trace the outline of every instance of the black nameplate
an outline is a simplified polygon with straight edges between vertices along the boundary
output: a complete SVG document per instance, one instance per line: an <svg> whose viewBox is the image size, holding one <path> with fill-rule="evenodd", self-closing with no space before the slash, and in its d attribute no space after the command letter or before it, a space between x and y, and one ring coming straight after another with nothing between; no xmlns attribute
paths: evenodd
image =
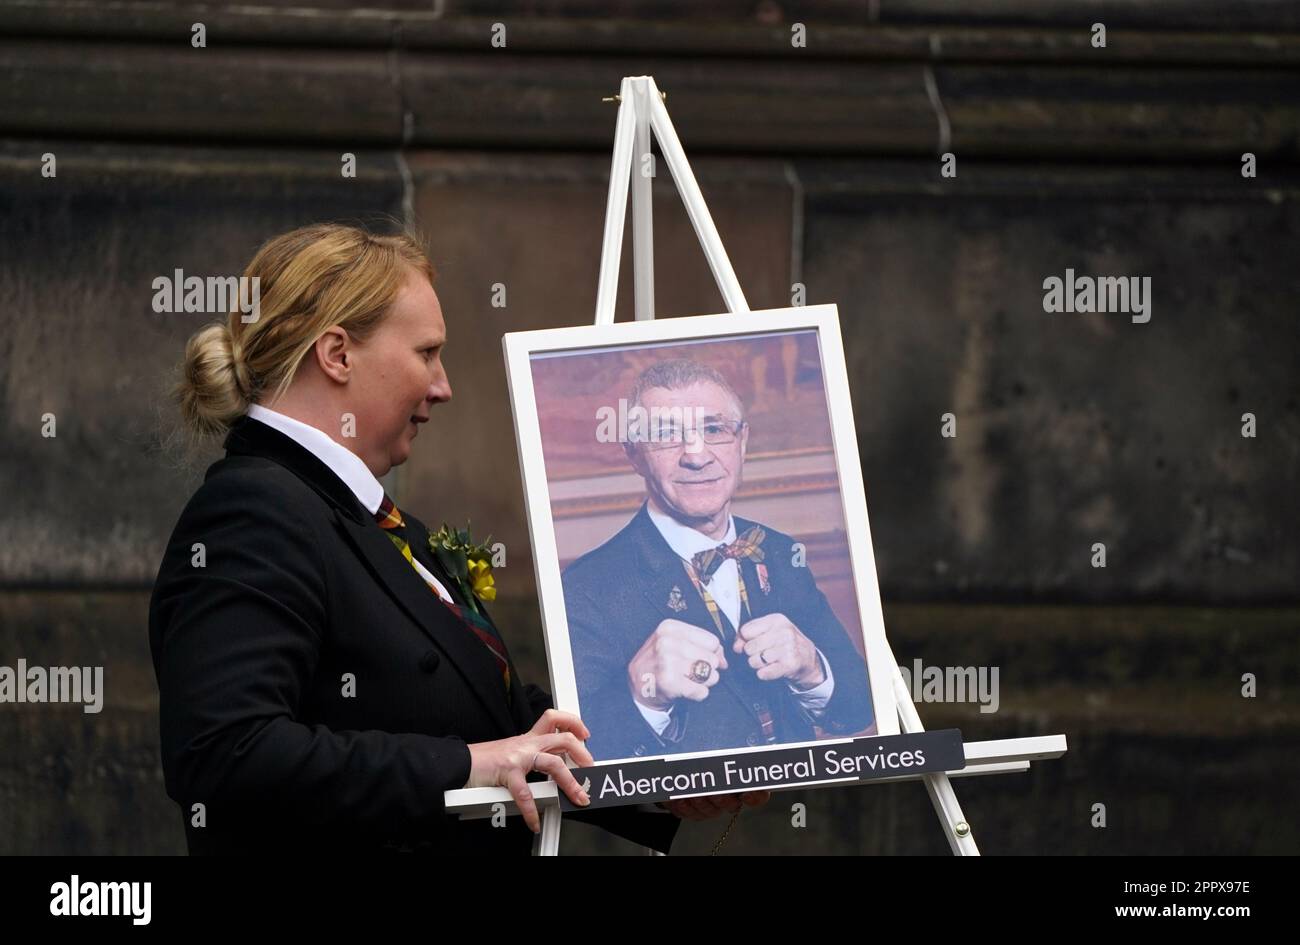
<svg viewBox="0 0 1300 945"><path fill-rule="evenodd" d="M592 802L584 807L572 803L562 790L559 794L562 812L661 801L689 795L720 794L815 784L846 783L965 768L964 751L960 729L950 729L892 736L865 737L797 747L727 753L684 759L663 758L605 763L570 770L580 784L590 781L586 788Z"/></svg>

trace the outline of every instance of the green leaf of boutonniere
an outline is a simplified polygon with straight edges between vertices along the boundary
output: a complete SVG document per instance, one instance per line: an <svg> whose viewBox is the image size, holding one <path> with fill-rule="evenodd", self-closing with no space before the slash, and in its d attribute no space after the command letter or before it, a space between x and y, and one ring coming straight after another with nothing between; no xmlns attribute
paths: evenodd
<svg viewBox="0 0 1300 945"><path fill-rule="evenodd" d="M455 582L463 597L477 613L483 613L478 600L491 601L495 599L495 588L490 565L491 554L488 542L476 544L472 541L468 526L460 530L453 529L444 523L437 533L430 534L428 541L431 550L439 562Z"/></svg>

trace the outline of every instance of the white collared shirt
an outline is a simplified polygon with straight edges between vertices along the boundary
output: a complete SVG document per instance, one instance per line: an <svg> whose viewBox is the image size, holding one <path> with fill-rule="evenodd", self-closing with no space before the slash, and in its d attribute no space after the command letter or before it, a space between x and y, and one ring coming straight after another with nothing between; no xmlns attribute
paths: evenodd
<svg viewBox="0 0 1300 945"><path fill-rule="evenodd" d="M733 542L736 538L735 518L729 515L727 529L722 539L714 539L657 510L652 503L647 502L646 509L651 521L673 551L685 561L691 561L696 553L715 548L720 544ZM706 584L708 592L731 622L733 628L740 629L739 563L734 559L726 557ZM829 663L818 648L817 653L826 677L822 683L808 690L799 691L786 679L787 685L813 719L823 714L833 692L834 682ZM659 710L645 706L633 699L637 709L659 735L671 723L671 709ZM736 656L728 653L729 663Z"/></svg>
<svg viewBox="0 0 1300 945"><path fill-rule="evenodd" d="M320 429L259 404L250 404L248 416L269 426L289 437L313 454L343 481L365 509L373 515L378 511L385 493L383 486L360 457L334 440ZM415 568L428 584L448 603L455 602L442 583L417 560L412 558Z"/></svg>

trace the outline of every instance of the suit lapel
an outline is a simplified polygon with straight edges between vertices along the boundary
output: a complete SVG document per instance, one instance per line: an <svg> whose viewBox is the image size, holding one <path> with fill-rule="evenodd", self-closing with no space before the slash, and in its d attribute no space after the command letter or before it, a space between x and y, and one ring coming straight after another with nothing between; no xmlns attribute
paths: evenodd
<svg viewBox="0 0 1300 945"><path fill-rule="evenodd" d="M455 601L463 608L468 604L457 583L427 544L428 528L421 523L407 515L408 532L412 523L424 534L425 540L411 544L412 554L441 581ZM518 710L528 708L528 700L504 637L485 605L479 600L479 612L506 650L506 658L510 670L512 707L515 711L516 731L520 725L529 728L535 720L528 717L526 710L522 715ZM495 673L496 665L494 661L493 666Z"/></svg>
<svg viewBox="0 0 1300 945"><path fill-rule="evenodd" d="M513 733L514 725L504 698L490 698L487 694L501 688L501 678L496 663L477 636L460 622L452 612L434 598L435 593L397 550L388 536L377 523L361 524L336 513L336 521L345 535L388 591L419 626L451 659L466 678L477 697L498 722Z"/></svg>
<svg viewBox="0 0 1300 945"><path fill-rule="evenodd" d="M502 686L496 662L485 650L484 644L443 605L431 597L434 593L397 550L391 540L348 487L327 465L289 436L246 415L233 424L224 444L229 454L259 455L277 462L294 472L333 505L336 525L389 594L403 607L424 633L442 649L462 673L485 708L506 730L514 732L516 727L504 700L487 696ZM512 665L512 688L518 685ZM433 571L442 579L441 568ZM417 554L426 565L425 557Z"/></svg>
<svg viewBox="0 0 1300 945"><path fill-rule="evenodd" d="M635 546L641 590L654 611L661 619L674 618L708 629L714 625L701 596L696 591L680 559L655 528L643 504L633 520L632 538Z"/></svg>

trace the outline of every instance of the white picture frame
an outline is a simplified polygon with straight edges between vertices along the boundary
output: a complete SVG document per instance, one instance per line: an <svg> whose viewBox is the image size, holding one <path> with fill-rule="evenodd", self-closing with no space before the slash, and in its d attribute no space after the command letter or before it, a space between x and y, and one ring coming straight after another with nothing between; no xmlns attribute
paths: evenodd
<svg viewBox="0 0 1300 945"><path fill-rule="evenodd" d="M833 303L808 306L584 326L506 333L503 345L554 704L559 709L582 715L563 586L562 572L534 380L534 359L597 351L603 348L684 344L784 332L815 331L852 576L877 737L900 733L893 683L896 670L886 638L865 493L837 307ZM834 743L828 736L813 740L754 746L732 746L680 754L650 755L674 760ZM597 758L598 764L641 760L630 756L623 758ZM598 718L584 719L590 728L601 723Z"/></svg>

